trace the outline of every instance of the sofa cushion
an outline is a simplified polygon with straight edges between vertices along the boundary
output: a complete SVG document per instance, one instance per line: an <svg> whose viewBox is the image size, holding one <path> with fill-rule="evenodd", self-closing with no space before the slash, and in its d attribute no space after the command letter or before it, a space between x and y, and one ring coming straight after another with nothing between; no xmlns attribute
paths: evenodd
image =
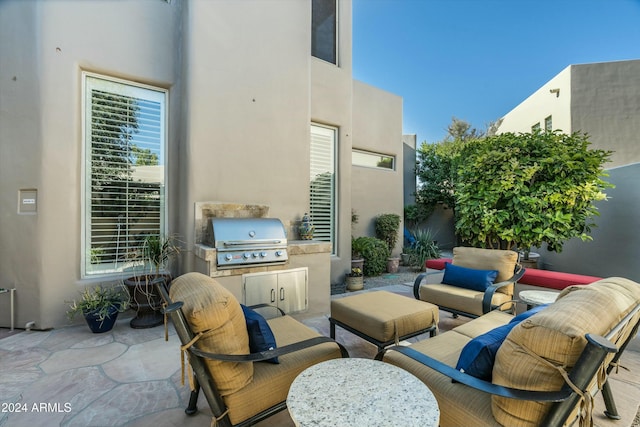
<svg viewBox="0 0 640 427"><path fill-rule="evenodd" d="M450 285L442 284L431 284L427 285L422 285L419 289L420 300L429 302L436 305L469 313L479 316L483 316L482 305L484 293L477 291ZM495 292L491 302L492 306L499 306L512 300L511 295L503 293ZM506 311L511 308L510 304L504 304L501 308Z"/></svg>
<svg viewBox="0 0 640 427"><path fill-rule="evenodd" d="M448 263L445 263L445 271L442 283L474 290L484 292L489 286L493 284L497 276L498 272L497 270L484 270L462 267Z"/></svg>
<svg viewBox="0 0 640 427"><path fill-rule="evenodd" d="M174 301L182 301L183 305L181 309L193 333L203 332L195 345L201 350L213 353L226 354L249 354L249 340L244 315L239 303L231 292L210 277L200 273L192 272L183 275L172 281L170 292L170 298ZM225 362L207 359L206 363L217 387L222 396L235 392L251 382L253 374L253 363L245 363Z"/></svg>
<svg viewBox="0 0 640 427"><path fill-rule="evenodd" d="M258 353L264 351L276 349L276 341L272 331L264 317L247 306L240 304L244 314L249 338L249 346L251 353ZM265 361L272 363L279 363L278 358L274 357Z"/></svg>
<svg viewBox="0 0 640 427"><path fill-rule="evenodd" d="M632 281L621 278L610 278L601 280L590 285L566 288L560 295L556 301L537 315L523 321L513 328L498 351L493 371L493 383L500 385L523 389L543 391L559 390L564 384L563 378L555 367L561 367L570 372L586 344L585 334L590 333L604 336L636 305L640 302L640 286ZM536 426L541 424L549 405L538 402L522 401L492 396L492 413L501 425L518 426Z"/></svg>
<svg viewBox="0 0 640 427"><path fill-rule="evenodd" d="M562 290L569 286L590 284L601 279L600 277L591 276L546 270L542 270L533 268L527 268L523 276L519 281L519 283L542 287L552 289Z"/></svg>
<svg viewBox="0 0 640 427"><path fill-rule="evenodd" d="M546 307L544 304L522 313L510 320L508 324L500 326L474 338L463 348L457 363L456 368L470 375L484 380L491 381L492 373L496 354L499 348L511 330L519 323L535 314Z"/></svg>

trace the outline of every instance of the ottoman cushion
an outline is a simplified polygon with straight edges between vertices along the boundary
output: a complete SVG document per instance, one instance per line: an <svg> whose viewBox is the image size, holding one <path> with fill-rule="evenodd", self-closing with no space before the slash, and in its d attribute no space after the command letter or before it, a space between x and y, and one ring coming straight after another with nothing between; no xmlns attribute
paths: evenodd
<svg viewBox="0 0 640 427"><path fill-rule="evenodd" d="M331 305L331 317L337 321L343 323L380 342L386 342L438 324L439 316L438 307L433 304L385 291L376 291L332 300Z"/></svg>

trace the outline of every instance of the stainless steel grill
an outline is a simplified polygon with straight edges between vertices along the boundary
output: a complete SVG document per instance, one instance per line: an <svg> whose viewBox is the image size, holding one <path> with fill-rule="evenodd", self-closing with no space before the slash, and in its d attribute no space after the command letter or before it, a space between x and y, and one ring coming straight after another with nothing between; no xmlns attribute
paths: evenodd
<svg viewBox="0 0 640 427"><path fill-rule="evenodd" d="M241 266L252 266L282 264L288 260L287 239L284 227L281 221L275 218L213 218L208 222L206 237L206 242L217 251L217 269L231 268Z"/></svg>

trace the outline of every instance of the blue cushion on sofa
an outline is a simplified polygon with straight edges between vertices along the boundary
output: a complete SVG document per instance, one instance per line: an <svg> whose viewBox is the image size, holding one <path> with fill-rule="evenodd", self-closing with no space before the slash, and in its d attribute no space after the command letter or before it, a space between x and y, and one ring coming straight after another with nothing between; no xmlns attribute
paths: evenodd
<svg viewBox="0 0 640 427"><path fill-rule="evenodd" d="M445 265L445 271L442 283L483 292L495 281L498 274L498 270L481 270L462 267L451 264L447 262Z"/></svg>
<svg viewBox="0 0 640 427"><path fill-rule="evenodd" d="M252 309L241 304L242 309L245 317L249 339L249 347L251 353L256 353L268 350L272 350L276 348L276 342L272 331L264 317ZM274 357L265 361L273 363L279 363L278 358Z"/></svg>
<svg viewBox="0 0 640 427"><path fill-rule="evenodd" d="M493 367L496 355L499 348L504 341L508 334L517 324L545 308L548 305L541 305L515 316L508 324L496 328L484 334L477 336L466 344L461 353L456 366L456 369L478 378L491 382Z"/></svg>

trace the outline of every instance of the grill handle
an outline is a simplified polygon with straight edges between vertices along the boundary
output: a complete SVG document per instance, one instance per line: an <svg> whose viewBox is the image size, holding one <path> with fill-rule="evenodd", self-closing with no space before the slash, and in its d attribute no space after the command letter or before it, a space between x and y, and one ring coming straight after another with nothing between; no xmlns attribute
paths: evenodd
<svg viewBox="0 0 640 427"><path fill-rule="evenodd" d="M254 245L275 244L281 244L283 240L270 240L252 241L248 241L245 240L241 241L227 241L223 242L224 246L243 246Z"/></svg>

